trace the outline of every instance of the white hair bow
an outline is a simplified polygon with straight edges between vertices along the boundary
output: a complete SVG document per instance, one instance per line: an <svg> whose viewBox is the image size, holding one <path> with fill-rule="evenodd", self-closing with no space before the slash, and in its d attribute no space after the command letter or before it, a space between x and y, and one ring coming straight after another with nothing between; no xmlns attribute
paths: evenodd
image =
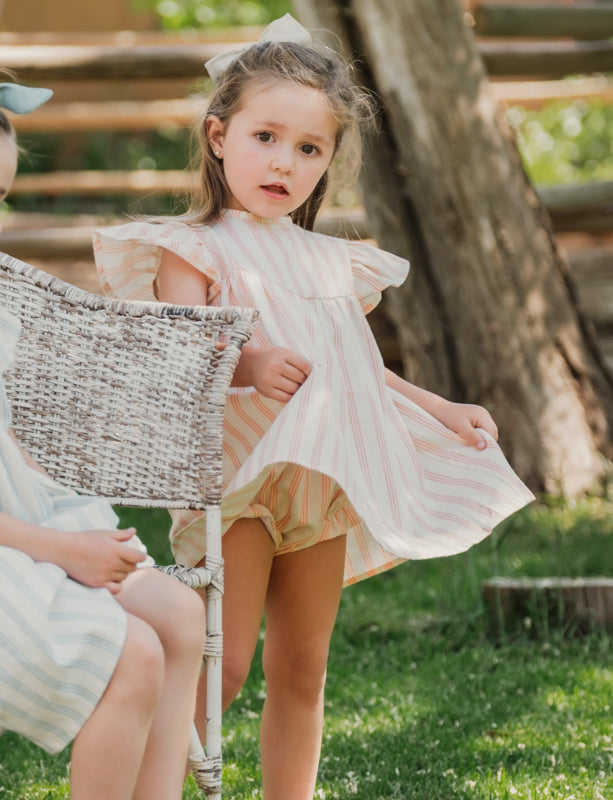
<svg viewBox="0 0 613 800"><path fill-rule="evenodd" d="M0 107L18 114L28 113L37 108L49 99L53 94L52 90L44 88L32 87L28 87L13 83L0 83Z"/></svg>
<svg viewBox="0 0 613 800"><path fill-rule="evenodd" d="M287 12L284 16L272 22L265 28L258 42L290 42L308 46L312 44L311 34L296 20ZM205 62L205 66L213 82L218 83L224 72L237 57L255 43L248 43L240 48L217 55Z"/></svg>

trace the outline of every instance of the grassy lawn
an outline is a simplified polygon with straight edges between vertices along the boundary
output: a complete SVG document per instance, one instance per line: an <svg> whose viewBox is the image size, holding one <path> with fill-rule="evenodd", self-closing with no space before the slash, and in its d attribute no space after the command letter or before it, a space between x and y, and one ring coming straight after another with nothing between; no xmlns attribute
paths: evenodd
<svg viewBox="0 0 613 800"><path fill-rule="evenodd" d="M607 633L600 631L570 639L538 617L520 620L514 629L492 631L489 618L481 603L481 580L497 575L613 575L613 503L595 499L574 505L558 501L545 502L523 511L497 529L493 536L467 553L447 559L411 563L345 590L331 651L323 752L316 798L338 798L428 800L513 800L517 799L600 800L613 797L613 658ZM224 796L236 800L259 797L258 723L265 690L258 658L247 685L224 719L225 743ZM0 738L0 798L68 798L66 773L69 751L53 758L10 733ZM159 561L168 560L164 513L122 512L125 523L135 523ZM201 797L190 778L183 800Z"/></svg>

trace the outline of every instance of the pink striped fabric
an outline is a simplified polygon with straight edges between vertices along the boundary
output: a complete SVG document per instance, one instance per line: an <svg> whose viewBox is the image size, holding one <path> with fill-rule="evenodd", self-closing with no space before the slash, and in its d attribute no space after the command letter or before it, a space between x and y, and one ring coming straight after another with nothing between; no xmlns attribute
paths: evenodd
<svg viewBox="0 0 613 800"><path fill-rule="evenodd" d="M98 231L94 238L95 258L105 292L123 298L151 299L162 248L172 250L210 278L209 303L258 307L262 316L252 343L257 346L278 345L295 350L313 362L312 373L290 402L281 405L251 390L234 390L228 403L225 420L223 530L239 517L260 517L267 526L281 554L347 532L345 583L351 583L389 568L406 559L419 559L459 553L485 537L501 520L534 499L491 439L483 453L465 446L460 438L403 396L385 387L384 365L364 315L376 305L385 286L402 284L408 271L408 262L375 247L304 231L286 218L265 221L246 212L229 211L211 226L191 226L175 221L161 224L137 222ZM204 555L205 521L190 511L174 513L172 535L173 551L178 562L195 565Z"/></svg>

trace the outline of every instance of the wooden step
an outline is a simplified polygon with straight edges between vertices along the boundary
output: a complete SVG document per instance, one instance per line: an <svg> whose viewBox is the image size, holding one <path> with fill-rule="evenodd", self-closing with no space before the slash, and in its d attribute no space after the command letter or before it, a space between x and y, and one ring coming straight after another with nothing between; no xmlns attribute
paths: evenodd
<svg viewBox="0 0 613 800"><path fill-rule="evenodd" d="M480 3L473 12L475 24L475 33L479 36L508 37L526 37L549 38L566 37L583 40L602 40L613 36L613 4L603 2L588 2L584 0L578 4L562 5L557 2L532 2L528 4L510 3Z"/></svg>
<svg viewBox="0 0 613 800"><path fill-rule="evenodd" d="M25 174L16 176L10 194L14 196L31 194L49 196L76 195L129 194L147 194L151 193L170 194L188 193L194 185L196 177L187 170L149 170L144 169L131 171L100 170L82 171L57 171L45 173Z"/></svg>
<svg viewBox="0 0 613 800"><path fill-rule="evenodd" d="M141 101L117 101L48 103L35 112L24 115L8 114L19 135L28 132L40 131L46 133L58 132L62 133L116 131L133 131L152 130L171 127L190 128L209 103L205 96L194 96L183 99L176 99Z"/></svg>

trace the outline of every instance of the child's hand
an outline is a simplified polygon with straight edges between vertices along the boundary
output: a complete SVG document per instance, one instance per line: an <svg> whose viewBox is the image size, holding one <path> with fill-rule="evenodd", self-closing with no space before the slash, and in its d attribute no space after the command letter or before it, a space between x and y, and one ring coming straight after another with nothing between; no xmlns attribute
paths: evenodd
<svg viewBox="0 0 613 800"><path fill-rule="evenodd" d="M483 429L496 440L498 439L498 430L489 412L483 407L476 405L457 403L446 401L436 413L437 419L450 429L460 435L466 444L479 449L483 449L487 446L484 438L477 428Z"/></svg>
<svg viewBox="0 0 613 800"><path fill-rule="evenodd" d="M233 385L240 386L252 386L266 397L282 402L287 402L301 386L311 372L312 365L307 359L288 349L280 347L261 348L245 347L242 351L238 366L234 378Z"/></svg>
<svg viewBox="0 0 613 800"><path fill-rule="evenodd" d="M487 446L486 440L476 428L481 428L491 435L494 439L498 440L498 430L489 412L481 406L451 402L438 395L409 383L387 368L385 372L387 386L403 395L418 405L438 420L449 429L460 435L466 444L480 450Z"/></svg>
<svg viewBox="0 0 613 800"><path fill-rule="evenodd" d="M124 530L96 530L67 534L63 556L57 563L76 581L92 588L108 588L114 595L120 592L122 582L137 568L137 564L145 559L146 554L125 543L136 533L134 527Z"/></svg>

